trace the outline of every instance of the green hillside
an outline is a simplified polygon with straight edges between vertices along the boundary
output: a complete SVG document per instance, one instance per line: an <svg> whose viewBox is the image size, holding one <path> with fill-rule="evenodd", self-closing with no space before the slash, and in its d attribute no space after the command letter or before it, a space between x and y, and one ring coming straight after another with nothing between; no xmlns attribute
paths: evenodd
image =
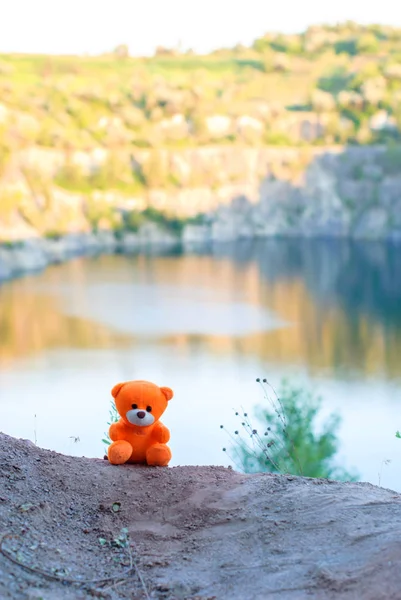
<svg viewBox="0 0 401 600"><path fill-rule="evenodd" d="M253 147L276 146L304 147L338 145L397 144L401 136L401 29L374 25L367 27L347 22L335 27L315 26L298 35L266 35L256 40L252 46L218 50L208 55L178 52L161 48L151 58L132 58L123 45L106 55L93 57L14 55L0 55L0 205L3 213L20 204L21 197L7 185L16 178L13 157L31 148L47 151L58 163L57 170L25 166L19 171L32 193L40 193L51 204L50 190L54 187L87 196L97 190L115 190L125 195L139 194L150 188L177 189L184 186L216 185L212 166L196 174L196 156L192 161L193 170L186 179L177 177L161 153L205 147ZM70 157L80 151L86 154L95 150L103 154L95 169L83 169Z"/></svg>
<svg viewBox="0 0 401 600"><path fill-rule="evenodd" d="M0 100L3 106L1 139L3 148L27 142L57 148L75 147L84 148L92 145L146 147L235 142L274 144L321 143L370 143L389 136L394 137L400 120L399 107L401 95L401 30L379 26L362 27L349 23L336 27L314 27L297 36L268 35L255 41L251 48L241 47L220 50L204 57L160 49L153 58L139 59L127 57L123 46L110 55L95 57L69 57L0 55ZM297 130L296 123L305 116L305 112L313 124L319 114L321 127L305 136ZM214 129L206 119L217 115L229 116L232 122ZM384 118L372 129L371 117L381 110L387 112L387 122ZM4 109L14 110L14 129L5 123ZM262 127L252 121L236 123L244 115L261 123Z"/></svg>

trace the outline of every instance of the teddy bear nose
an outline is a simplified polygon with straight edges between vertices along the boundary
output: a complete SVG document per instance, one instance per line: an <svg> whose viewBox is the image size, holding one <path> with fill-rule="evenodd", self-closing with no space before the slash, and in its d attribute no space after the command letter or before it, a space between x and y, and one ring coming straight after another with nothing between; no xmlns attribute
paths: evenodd
<svg viewBox="0 0 401 600"><path fill-rule="evenodd" d="M142 419L146 416L146 412L144 411L138 411L137 413L137 417L141 419Z"/></svg>

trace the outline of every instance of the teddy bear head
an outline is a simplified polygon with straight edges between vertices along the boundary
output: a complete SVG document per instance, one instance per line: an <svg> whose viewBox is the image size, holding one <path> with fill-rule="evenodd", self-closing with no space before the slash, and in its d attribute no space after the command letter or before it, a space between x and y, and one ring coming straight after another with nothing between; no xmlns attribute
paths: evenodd
<svg viewBox="0 0 401 600"><path fill-rule="evenodd" d="M167 387L159 387L152 383L145 381L130 381L128 382L116 384L113 388L111 393L115 400L115 404L118 412L125 423L129 425L141 427L146 427L151 425L159 419L165 410L169 401L173 396L173 391Z"/></svg>

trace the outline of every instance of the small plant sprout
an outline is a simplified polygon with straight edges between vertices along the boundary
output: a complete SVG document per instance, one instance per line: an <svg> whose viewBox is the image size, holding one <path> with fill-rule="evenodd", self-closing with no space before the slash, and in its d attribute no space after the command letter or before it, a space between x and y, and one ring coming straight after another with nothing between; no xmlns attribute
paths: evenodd
<svg viewBox="0 0 401 600"><path fill-rule="evenodd" d="M37 444L37 416L35 413L34 418L34 442L36 446Z"/></svg>
<svg viewBox="0 0 401 600"><path fill-rule="evenodd" d="M109 420L107 423L109 427L112 423L117 423L119 419L119 415L116 408L114 401L112 400L110 403L109 416ZM107 451L107 446L109 446L111 442L108 431L104 433L105 437L101 440L106 446L105 451Z"/></svg>
<svg viewBox="0 0 401 600"><path fill-rule="evenodd" d="M378 477L378 486L381 487L381 483L383 470L384 466L389 466L387 465L391 464L391 459L384 459L381 463L380 472L379 470Z"/></svg>
<svg viewBox="0 0 401 600"><path fill-rule="evenodd" d="M115 546L123 548L129 547L129 538L128 529L126 528L122 528L120 532L119 536L115 537L112 542Z"/></svg>

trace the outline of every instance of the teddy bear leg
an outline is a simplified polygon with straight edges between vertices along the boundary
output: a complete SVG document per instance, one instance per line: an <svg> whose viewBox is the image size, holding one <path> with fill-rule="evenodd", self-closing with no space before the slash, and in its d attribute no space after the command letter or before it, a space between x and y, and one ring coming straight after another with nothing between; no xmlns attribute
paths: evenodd
<svg viewBox="0 0 401 600"><path fill-rule="evenodd" d="M131 445L128 441L120 440L115 442L111 443L108 449L108 458L110 463L116 465L123 464L127 462L131 456L133 450Z"/></svg>
<svg viewBox="0 0 401 600"><path fill-rule="evenodd" d="M148 448L146 455L146 461L149 466L167 466L172 457L171 451L167 445L158 443L160 444L155 444Z"/></svg>

